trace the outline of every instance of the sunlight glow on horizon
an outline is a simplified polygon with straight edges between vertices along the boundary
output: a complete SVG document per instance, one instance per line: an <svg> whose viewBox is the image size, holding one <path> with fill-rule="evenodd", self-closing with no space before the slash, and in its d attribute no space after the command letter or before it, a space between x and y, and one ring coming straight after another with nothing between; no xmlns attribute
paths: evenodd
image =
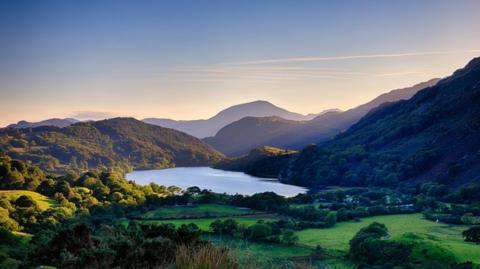
<svg viewBox="0 0 480 269"><path fill-rule="evenodd" d="M367 102L379 95L394 89L407 87L434 78L447 76L480 55L480 2L467 0L455 1L353 1L340 2L296 1L227 2L215 0L175 2L127 1L77 2L24 0L0 3L0 81L1 105L0 127L22 120L36 121L52 118L76 117L82 120L121 116L169 118L179 120L205 119L232 105L263 99L293 112L308 114L334 108L346 110Z"/></svg>

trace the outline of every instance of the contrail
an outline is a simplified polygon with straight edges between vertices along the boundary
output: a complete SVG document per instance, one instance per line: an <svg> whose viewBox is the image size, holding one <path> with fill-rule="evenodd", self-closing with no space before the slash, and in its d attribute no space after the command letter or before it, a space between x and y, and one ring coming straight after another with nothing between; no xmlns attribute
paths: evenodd
<svg viewBox="0 0 480 269"><path fill-rule="evenodd" d="M401 57L421 56L434 55L441 55L461 53L476 53L480 52L480 49L471 49L473 50L451 51L440 51L418 52L397 53L391 54L381 54L359 55L341 56L319 57L296 57L290 58L270 59L250 61L236 62L223 63L222 65L256 65L278 63L306 62L332 61L341 60L366 59L384 58Z"/></svg>

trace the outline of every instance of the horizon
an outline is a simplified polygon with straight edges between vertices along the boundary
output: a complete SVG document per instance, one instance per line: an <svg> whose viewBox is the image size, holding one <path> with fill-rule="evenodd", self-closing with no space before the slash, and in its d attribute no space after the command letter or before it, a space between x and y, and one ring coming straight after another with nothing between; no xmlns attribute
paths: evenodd
<svg viewBox="0 0 480 269"><path fill-rule="evenodd" d="M433 78L447 76L480 54L480 18L476 15L480 2L466 1L403 1L399 3L389 1L370 6L369 2L266 1L253 3L212 1L198 2L105 1L101 2L21 1L0 3L0 34L4 41L0 45L0 74L3 112L0 118L0 127L23 120L33 122L53 118L99 119L126 116L141 119L151 117L181 120L206 119L231 106L263 99L289 111L305 115L331 109L349 110L391 90L408 87Z"/></svg>

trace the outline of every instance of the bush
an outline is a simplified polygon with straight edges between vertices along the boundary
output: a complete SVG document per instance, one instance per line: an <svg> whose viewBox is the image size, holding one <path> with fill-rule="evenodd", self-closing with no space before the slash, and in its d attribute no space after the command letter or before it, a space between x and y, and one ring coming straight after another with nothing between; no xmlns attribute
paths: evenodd
<svg viewBox="0 0 480 269"><path fill-rule="evenodd" d="M469 242L473 242L477 244L480 244L480 226L474 226L476 227L472 227L465 231L464 230L462 234L465 238L465 241Z"/></svg>
<svg viewBox="0 0 480 269"><path fill-rule="evenodd" d="M384 237L388 236L388 230L384 224L374 222L368 226L363 228L354 236L350 242L350 247L349 254L354 261L370 265L381 265L387 263L387 262L393 265L404 265L411 254L412 246L407 244L393 241L384 240Z"/></svg>
<svg viewBox="0 0 480 269"><path fill-rule="evenodd" d="M332 227L336 224L337 220L337 213L335 212L329 212L326 216L324 221L326 226L328 227Z"/></svg>

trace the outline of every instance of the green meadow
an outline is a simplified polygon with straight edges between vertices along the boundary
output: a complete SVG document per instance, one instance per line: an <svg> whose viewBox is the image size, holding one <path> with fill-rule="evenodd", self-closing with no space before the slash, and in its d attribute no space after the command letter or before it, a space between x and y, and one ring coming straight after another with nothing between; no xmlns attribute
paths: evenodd
<svg viewBox="0 0 480 269"><path fill-rule="evenodd" d="M408 215L394 215L371 217L362 219L358 222L345 222L337 223L333 228L319 229L305 229L296 233L299 238L299 245L311 247L315 247L319 245L323 248L332 250L347 251L349 246L349 240L362 228L374 222L384 223L389 230L392 239L397 240L408 241L415 240L425 245L437 246L451 252L457 261L461 262L469 260L480 264L480 245L476 245L472 243L465 242L461 234L468 227L459 225L451 225L430 221L423 218L422 214L410 214Z"/></svg>
<svg viewBox="0 0 480 269"><path fill-rule="evenodd" d="M332 257L322 261L324 268L352 268L352 264L347 262L342 258L348 250L350 239L362 228L374 222L384 223L389 230L391 240L396 240L408 243L414 243L413 255L417 258L418 266L427 259L433 259L445 263L470 261L480 264L480 245L465 242L461 234L468 226L438 223L424 219L422 214L407 214L405 215L392 215L364 218L359 221L341 222L331 228L307 229L295 232L299 239L297 244L292 246L288 245L250 242L229 237L222 237L206 234L204 236L220 245L226 245L237 252L262 258L264 261L279 260L285 261L301 257L308 259L318 245ZM276 216L263 214L262 212L230 206L213 204L206 204L197 206L181 207L164 207L146 213L140 216L142 223L171 223L176 226L193 223L206 232L210 232L210 224L217 219L224 220L230 218L235 220L242 225L249 226L261 221L273 221L277 220Z"/></svg>

